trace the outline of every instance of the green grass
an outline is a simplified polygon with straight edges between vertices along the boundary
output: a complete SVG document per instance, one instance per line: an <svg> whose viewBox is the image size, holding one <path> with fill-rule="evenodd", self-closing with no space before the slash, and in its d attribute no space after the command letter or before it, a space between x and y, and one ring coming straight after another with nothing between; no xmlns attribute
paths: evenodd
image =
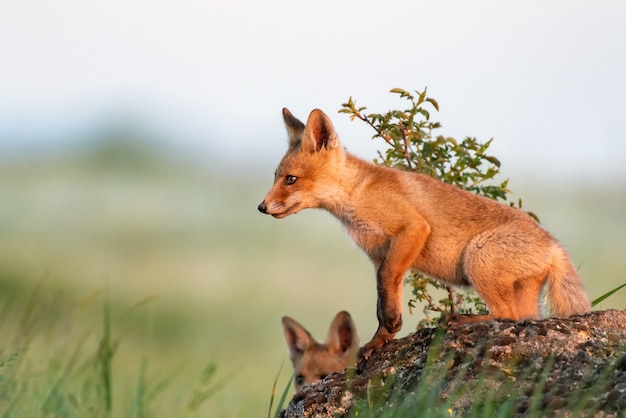
<svg viewBox="0 0 626 418"><path fill-rule="evenodd" d="M2 300L2 325L3 342L0 352L0 411L3 417L48 416L52 417L173 416L204 416L212 411L211 405L205 405L224 383L217 380L215 362L210 362L204 367L196 360L179 358L149 349L155 337L151 319L141 320L147 326L141 331L133 329L133 336L128 336L132 316L148 301L142 301L120 313L105 292L95 292L79 300L38 286L32 290L31 295Z"/></svg>
<svg viewBox="0 0 626 418"><path fill-rule="evenodd" d="M336 311L350 310L363 342L376 331L374 273L365 255L347 238L334 218L320 211L310 211L279 221L259 214L255 209L272 181L271 168L262 178L227 172L212 172L188 166L142 165L139 171L98 159L78 158L29 163L0 163L0 416L124 416L147 417L204 416L258 416L267 414L274 380L282 362L286 363L275 388L289 388L290 368L279 319L290 314L321 339ZM547 227L564 242L581 271L592 299L624 283L625 260L618 253L626 244L617 227L626 223L624 211L606 209L623 203L626 195L612 194L593 198L568 196L566 216L562 216L561 196L543 196L537 205L525 193L525 206L538 213ZM623 290L602 302L600 309L626 306ZM407 317L401 336L412 332L420 317Z"/></svg>

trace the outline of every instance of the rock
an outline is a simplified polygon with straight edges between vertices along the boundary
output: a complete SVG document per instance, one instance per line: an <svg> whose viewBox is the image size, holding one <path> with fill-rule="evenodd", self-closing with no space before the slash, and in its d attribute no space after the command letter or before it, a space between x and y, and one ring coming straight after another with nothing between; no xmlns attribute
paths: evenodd
<svg viewBox="0 0 626 418"><path fill-rule="evenodd" d="M281 417L335 417L349 415L367 416L394 411L412 411L422 416L453 416L486 415L523 416L539 412L540 417L554 415L611 417L623 415L626 410L626 311L606 310L564 319L553 318L520 322L498 320L462 325L447 329L422 329L404 338L393 340L373 353L368 360L347 371L331 374L321 381L304 387L281 413Z"/></svg>

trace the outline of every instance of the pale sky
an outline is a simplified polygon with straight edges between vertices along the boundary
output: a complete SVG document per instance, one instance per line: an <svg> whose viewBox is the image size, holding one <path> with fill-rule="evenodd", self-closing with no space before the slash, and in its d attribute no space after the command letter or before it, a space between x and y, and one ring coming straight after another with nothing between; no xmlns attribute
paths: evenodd
<svg viewBox="0 0 626 418"><path fill-rule="evenodd" d="M427 87L442 109L432 117L444 125L439 133L460 138L469 135L484 140L495 137L492 149L509 171L539 178L592 178L626 177L626 135L623 127L626 117L626 1L594 1L360 1L317 0L231 1L100 1L0 0L0 153L18 144L22 147L54 146L66 138L123 115L215 161L257 165L272 172L287 143L280 110L285 105L304 121L312 108L320 108L332 117L345 147L368 160L376 156L369 129L335 112L350 96L374 113L405 106L387 91L395 87L411 90Z"/></svg>

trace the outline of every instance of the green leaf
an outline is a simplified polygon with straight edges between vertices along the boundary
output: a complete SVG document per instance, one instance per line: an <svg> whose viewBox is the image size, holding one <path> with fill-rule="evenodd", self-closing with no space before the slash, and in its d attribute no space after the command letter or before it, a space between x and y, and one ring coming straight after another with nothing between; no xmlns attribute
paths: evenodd
<svg viewBox="0 0 626 418"><path fill-rule="evenodd" d="M399 88L394 88L389 91L392 93L400 94L400 97L407 97L411 99L414 97L407 91Z"/></svg>
<svg viewBox="0 0 626 418"><path fill-rule="evenodd" d="M424 102L426 98L426 89L424 89L424 91L419 94L419 97L417 103L418 105Z"/></svg>
<svg viewBox="0 0 626 418"><path fill-rule="evenodd" d="M430 116L429 112L422 108L418 108L420 109L416 110L426 118L426 120L429 120Z"/></svg>
<svg viewBox="0 0 626 418"><path fill-rule="evenodd" d="M427 101L432 104L434 108L438 111L439 111L439 107L438 103L435 99L431 98L426 98L426 102Z"/></svg>
<svg viewBox="0 0 626 418"><path fill-rule="evenodd" d="M483 158L498 167L502 166L501 165L501 163L496 157L490 156L484 156Z"/></svg>

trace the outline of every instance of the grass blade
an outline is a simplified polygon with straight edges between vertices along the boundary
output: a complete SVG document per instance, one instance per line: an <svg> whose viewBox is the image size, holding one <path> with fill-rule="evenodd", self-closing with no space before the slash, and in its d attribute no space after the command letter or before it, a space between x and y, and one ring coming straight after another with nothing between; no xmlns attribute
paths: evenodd
<svg viewBox="0 0 626 418"><path fill-rule="evenodd" d="M268 418L272 418L272 409L274 402L276 391L277 383L283 367L284 363L284 357L273 383L271 394L268 412ZM278 404L275 411L274 416L278 416L278 412L281 410L287 395L289 389L292 383L293 379L293 375L292 375L285 389L282 394Z"/></svg>
<svg viewBox="0 0 626 418"><path fill-rule="evenodd" d="M618 291L626 286L626 283L625 283L608 292L603 295L592 301L592 306L595 306L603 301Z"/></svg>
<svg viewBox="0 0 626 418"><path fill-rule="evenodd" d="M283 408L288 394L292 384L294 376L292 375L286 385L284 389L278 404L277 404L275 413L275 417L278 418L280 412Z"/></svg>

